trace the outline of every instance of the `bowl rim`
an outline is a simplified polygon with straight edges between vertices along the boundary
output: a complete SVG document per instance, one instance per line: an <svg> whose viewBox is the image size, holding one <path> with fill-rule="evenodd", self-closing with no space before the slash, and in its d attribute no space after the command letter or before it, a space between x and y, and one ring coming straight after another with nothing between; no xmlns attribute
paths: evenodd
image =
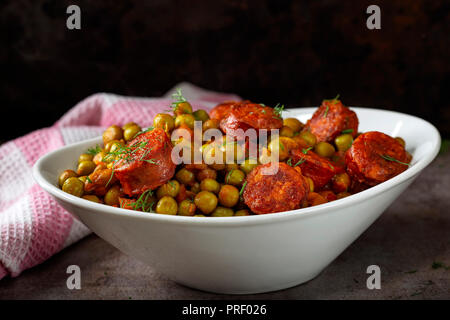
<svg viewBox="0 0 450 320"><path fill-rule="evenodd" d="M44 163L50 159L56 154L89 142L98 143L101 137L94 138L67 145L52 151L40 157L34 165L32 169L33 176L36 182L46 191L56 198L68 202L73 205L85 209L114 215L117 217L150 220L157 222L164 222L174 224L204 226L221 226L225 227L254 225L303 218L326 213L331 213L336 209L340 209L344 207L349 207L353 204L362 202L369 198L385 192L406 181L413 178L432 162L439 152L441 139L438 130L429 122L421 118L411 115L394 111L374 108L349 107L357 113L367 111L393 114L421 122L428 127L430 135L430 140L435 143L431 150L409 168L400 174L382 183L354 195L317 206L261 215L226 217L197 217L159 214L144 213L127 209L113 207L97 203L80 198L64 192L45 178L41 172ZM297 115L312 113L317 107L309 107L305 108L290 108L283 113L298 113Z"/></svg>

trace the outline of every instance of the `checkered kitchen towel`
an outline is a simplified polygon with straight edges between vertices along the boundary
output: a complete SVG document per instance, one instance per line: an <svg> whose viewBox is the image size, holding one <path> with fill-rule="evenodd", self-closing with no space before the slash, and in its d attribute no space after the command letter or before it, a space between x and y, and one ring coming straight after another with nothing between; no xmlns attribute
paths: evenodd
<svg viewBox="0 0 450 320"><path fill-rule="evenodd" d="M187 83L181 83L161 98L143 98L127 97L110 94L95 94L82 101L69 111L51 127L38 130L0 146L0 279L9 274L14 278L24 270L41 263L59 251L89 234L90 230L59 206L55 200L38 186L32 176L32 167L38 158L59 147L100 135L103 129L113 124L122 125L133 120L143 127L151 126L153 117L158 113L167 110L172 101L170 97L176 87L182 89L184 95L191 103L194 109L201 108L208 109L221 101L241 99L237 95L216 93L199 88Z"/></svg>

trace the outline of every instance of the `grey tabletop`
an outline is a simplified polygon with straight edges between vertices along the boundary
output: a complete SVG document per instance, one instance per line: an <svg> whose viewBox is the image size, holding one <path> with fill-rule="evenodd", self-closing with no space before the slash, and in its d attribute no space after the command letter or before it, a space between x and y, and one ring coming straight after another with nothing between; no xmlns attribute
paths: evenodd
<svg viewBox="0 0 450 320"><path fill-rule="evenodd" d="M450 299L450 235L450 151L438 157L394 203L387 209L379 219L317 277L307 283L285 290L263 294L234 296L209 293L188 288L177 284L146 265L122 253L96 235L91 235L59 253L44 263L22 273L19 277L0 280L0 299L216 299ZM81 272L81 290L68 290L66 283L68 276L66 272L68 265L79 265ZM366 272L369 265L378 265L381 270L381 289L368 290L366 283L367 279L370 275Z"/></svg>

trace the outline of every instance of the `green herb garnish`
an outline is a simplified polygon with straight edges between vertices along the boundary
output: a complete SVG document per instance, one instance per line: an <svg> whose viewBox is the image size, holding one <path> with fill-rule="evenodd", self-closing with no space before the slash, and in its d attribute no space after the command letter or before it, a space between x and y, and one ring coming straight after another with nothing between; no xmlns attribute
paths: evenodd
<svg viewBox="0 0 450 320"><path fill-rule="evenodd" d="M102 149L97 143L96 147L92 148L89 148L86 153L94 156L103 150Z"/></svg>
<svg viewBox="0 0 450 320"><path fill-rule="evenodd" d="M245 181L241 188L240 193L239 191L239 196L241 196L242 195L247 184L247 181Z"/></svg>
<svg viewBox="0 0 450 320"><path fill-rule="evenodd" d="M135 135L132 139L134 139L141 135L151 131L155 129L153 128L155 127L152 126L148 127L148 128L137 133Z"/></svg>
<svg viewBox="0 0 450 320"><path fill-rule="evenodd" d="M233 168L232 170L230 170L226 176L225 181L227 184L229 180L229 178L231 174L234 170Z"/></svg>
<svg viewBox="0 0 450 320"><path fill-rule="evenodd" d="M135 202L129 204L132 206L133 210L137 210L135 211L141 210L145 212L152 212L152 207L154 203L154 201L150 202L148 201L153 195L153 191L149 189L149 190L144 191Z"/></svg>
<svg viewBox="0 0 450 320"><path fill-rule="evenodd" d="M171 104L171 106L170 106L172 110L167 110L169 111L173 111L173 112L177 111L178 106L182 103L188 102L187 101L185 97L184 97L180 88L179 87L173 95L172 93L172 99L174 100Z"/></svg>
<svg viewBox="0 0 450 320"><path fill-rule="evenodd" d="M274 112L277 117L280 118L281 118L282 113L284 110L285 106L278 103L274 108Z"/></svg>
<svg viewBox="0 0 450 320"><path fill-rule="evenodd" d="M88 177L90 176L86 176L86 180L90 183L92 183L92 180Z"/></svg>
<svg viewBox="0 0 450 320"><path fill-rule="evenodd" d="M338 100L340 96L339 94L333 99L327 99L323 101L328 102L329 102L333 104L333 105L337 103L340 100ZM328 111L329 111L329 107L327 104L323 117L327 117Z"/></svg>
<svg viewBox="0 0 450 320"><path fill-rule="evenodd" d="M388 161L392 161L395 162L408 166L410 166L410 164L403 162L400 161L388 155L384 154L385 155L380 155L382 158Z"/></svg>
<svg viewBox="0 0 450 320"><path fill-rule="evenodd" d="M302 153L304 153L306 155L308 152L309 151L314 148L312 147L310 147L306 149L302 149Z"/></svg>
<svg viewBox="0 0 450 320"><path fill-rule="evenodd" d="M352 129L348 129L344 130L340 133L345 134L353 133L354 130Z"/></svg>
<svg viewBox="0 0 450 320"><path fill-rule="evenodd" d="M299 160L294 166L295 167L305 162L307 160L303 158Z"/></svg>

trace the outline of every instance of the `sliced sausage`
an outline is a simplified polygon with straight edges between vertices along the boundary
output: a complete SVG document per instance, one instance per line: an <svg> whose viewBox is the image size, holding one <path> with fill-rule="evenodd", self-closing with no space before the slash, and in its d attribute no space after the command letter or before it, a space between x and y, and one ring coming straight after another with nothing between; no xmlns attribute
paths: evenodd
<svg viewBox="0 0 450 320"><path fill-rule="evenodd" d="M101 196L105 195L107 191L107 187L111 187L117 180L117 179L113 173L113 170L108 168L102 168L95 171L89 175L89 179L86 179L85 184L85 190L88 192L94 192L97 196Z"/></svg>
<svg viewBox="0 0 450 320"><path fill-rule="evenodd" d="M212 119L221 120L228 115L233 107L240 104L250 102L248 101L239 101L241 102L235 101L226 101L214 107L209 113L210 118Z"/></svg>
<svg viewBox="0 0 450 320"><path fill-rule="evenodd" d="M158 128L151 131L141 134L127 144L127 150L121 155L119 160L114 164L114 171L115 175L119 180L123 188L124 193L130 196L138 195L149 189L153 190L171 179L174 175L176 166L171 157L172 145L170 140L163 129Z"/></svg>
<svg viewBox="0 0 450 320"><path fill-rule="evenodd" d="M344 131L347 131L355 137L357 135L359 122L356 113L345 106L344 106L340 100L335 99L333 100L324 100L321 105L306 124L303 131L308 131L314 134L319 142L322 141L331 142Z"/></svg>
<svg viewBox="0 0 450 320"><path fill-rule="evenodd" d="M301 173L285 163L279 163L279 167L275 174L271 175L263 175L264 168L269 168L270 164L260 165L252 170L247 177L243 197L246 205L256 214L262 214L292 210L300 207L302 202L307 196L309 189L308 183Z"/></svg>
<svg viewBox="0 0 450 320"><path fill-rule="evenodd" d="M259 129L280 129L283 125L282 117L275 113L274 109L269 107L254 103L248 102L244 102L233 106L230 110L228 115L221 120L220 127L227 135L238 136L237 130L241 129L245 131L251 128L258 130Z"/></svg>
<svg viewBox="0 0 450 320"><path fill-rule="evenodd" d="M364 185L373 186L390 179L406 170L411 159L410 155L406 152L403 146L395 139L383 133L374 131L361 134L353 143L351 147L346 154L347 173L356 181Z"/></svg>
<svg viewBox="0 0 450 320"><path fill-rule="evenodd" d="M298 148L298 149L291 150L291 163L300 167L303 175L312 179L314 183L314 188L319 189L326 185L332 178L336 173L342 172L342 168L335 166L331 161L326 158L320 156L315 153L311 150Z"/></svg>

